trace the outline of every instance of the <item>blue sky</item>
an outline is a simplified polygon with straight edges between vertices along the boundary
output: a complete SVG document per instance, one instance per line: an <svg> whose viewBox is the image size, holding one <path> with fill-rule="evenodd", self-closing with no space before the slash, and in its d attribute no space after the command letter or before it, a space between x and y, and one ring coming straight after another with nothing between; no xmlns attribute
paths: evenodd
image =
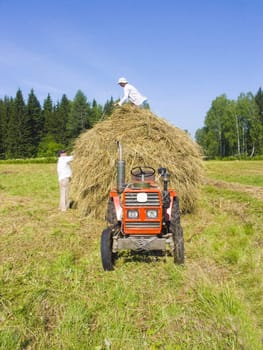
<svg viewBox="0 0 263 350"><path fill-rule="evenodd" d="M213 100L222 94L226 94L229 99L237 99L240 93L252 92L254 94L262 87L263 67L263 38L262 34L263 12L263 0L125 0L68 0L60 1L0 0L0 97L15 96L18 87L22 90L25 101L32 87L41 104L49 92L54 103L65 93L72 100L79 89L83 91L89 102L94 98L103 105L111 96L115 99L122 97L122 90L116 83L119 76L124 76L147 97L153 112L181 129L187 129L193 137L196 130L204 126L204 120Z"/></svg>

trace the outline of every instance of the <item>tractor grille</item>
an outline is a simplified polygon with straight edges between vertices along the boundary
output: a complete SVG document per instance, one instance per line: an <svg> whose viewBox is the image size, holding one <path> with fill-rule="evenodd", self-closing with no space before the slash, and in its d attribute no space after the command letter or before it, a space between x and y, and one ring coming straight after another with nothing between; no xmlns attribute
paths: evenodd
<svg viewBox="0 0 263 350"><path fill-rule="evenodd" d="M140 192L134 192L130 193L129 192L125 193L125 198L124 202L126 207L144 207L149 206L156 207L160 206L159 192L147 192L147 201L142 203L137 201L137 194Z"/></svg>
<svg viewBox="0 0 263 350"><path fill-rule="evenodd" d="M153 228L159 228L160 226L160 222L153 222L145 221L143 222L126 222L126 228L129 229L146 228L144 229Z"/></svg>

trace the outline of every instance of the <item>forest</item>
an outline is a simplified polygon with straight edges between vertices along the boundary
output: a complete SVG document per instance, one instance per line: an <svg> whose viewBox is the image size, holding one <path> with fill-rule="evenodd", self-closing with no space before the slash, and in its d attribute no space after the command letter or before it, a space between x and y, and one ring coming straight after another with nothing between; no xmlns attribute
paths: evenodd
<svg viewBox="0 0 263 350"><path fill-rule="evenodd" d="M197 130L195 136L197 143L203 148L205 156L209 158L225 158L229 157L246 158L261 155L263 154L263 93L260 87L255 96L250 92L246 94L241 93L237 100L229 100L225 94L221 95L212 101L211 107L207 113L204 123L204 127Z"/></svg>
<svg viewBox="0 0 263 350"><path fill-rule="evenodd" d="M26 102L22 92L19 88L15 97L5 97L0 100L0 159L13 159L43 157L55 157L58 150L64 148L71 150L75 139L84 131L93 127L95 123L109 116L113 110L114 102L112 98L103 105L99 104L94 98L90 103L83 92L78 90L73 100L68 99L65 93L58 102L54 103L50 95L45 99L42 106L32 88ZM210 159L237 158L248 158L263 155L263 92L260 87L255 96L250 92L245 94L241 93L236 100L229 100L225 94L217 97L213 100L204 120L204 126L196 131L195 138L197 143L201 146L205 157Z"/></svg>
<svg viewBox="0 0 263 350"><path fill-rule="evenodd" d="M69 100L64 93L60 101L54 103L50 95L44 100L42 107L32 88L29 94L26 103L25 101L22 92L19 88L14 99L10 96L0 100L0 159L12 159L42 157L51 157L56 156L58 150L64 148L71 149L75 139L82 131L92 128L95 123L111 113L113 106L113 100L112 98L103 105L98 104L94 98L92 102L88 102L86 97L82 91L78 90L73 100Z"/></svg>

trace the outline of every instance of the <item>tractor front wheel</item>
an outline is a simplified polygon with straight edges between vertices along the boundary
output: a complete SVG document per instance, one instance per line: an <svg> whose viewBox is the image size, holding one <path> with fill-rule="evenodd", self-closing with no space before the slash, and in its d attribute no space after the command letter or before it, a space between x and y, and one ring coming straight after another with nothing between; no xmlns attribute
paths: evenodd
<svg viewBox="0 0 263 350"><path fill-rule="evenodd" d="M113 264L114 266L114 255L112 251L113 237L112 229L111 228L107 228L102 232L101 239L101 256L103 268L106 271L110 271L114 269Z"/></svg>

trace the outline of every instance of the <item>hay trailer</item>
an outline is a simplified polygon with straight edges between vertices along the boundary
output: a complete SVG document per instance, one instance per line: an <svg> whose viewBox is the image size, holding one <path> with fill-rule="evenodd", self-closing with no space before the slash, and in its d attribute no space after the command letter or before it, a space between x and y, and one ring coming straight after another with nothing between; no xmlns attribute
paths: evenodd
<svg viewBox="0 0 263 350"><path fill-rule="evenodd" d="M110 191L106 215L107 227L102 233L101 238L101 256L103 268L106 271L114 269L114 264L118 251L127 250L142 252L162 251L164 254L167 250L173 253L174 263L179 264L184 264L184 247L183 230L180 223L180 216L179 201L175 189L168 189L169 174L165 168L158 168L158 174L163 180L163 189L155 182L155 169L148 166L138 166L131 169L131 179L129 183L125 183L125 162L122 158L122 147L121 143L117 141L119 153L119 158L117 162L117 188Z"/></svg>

